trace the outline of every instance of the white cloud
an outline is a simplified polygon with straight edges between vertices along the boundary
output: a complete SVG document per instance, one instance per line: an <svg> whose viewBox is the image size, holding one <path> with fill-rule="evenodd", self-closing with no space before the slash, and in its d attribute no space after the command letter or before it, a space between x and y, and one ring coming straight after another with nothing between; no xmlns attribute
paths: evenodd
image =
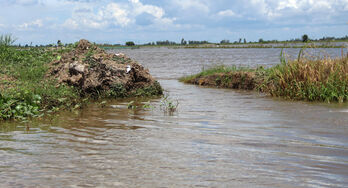
<svg viewBox="0 0 348 188"><path fill-rule="evenodd" d="M347 11L348 9L348 0L343 0L344 5L343 6L345 11Z"/></svg>
<svg viewBox="0 0 348 188"><path fill-rule="evenodd" d="M66 20L63 25L65 27L73 29L77 29L79 27L79 23L75 20L70 18Z"/></svg>
<svg viewBox="0 0 348 188"><path fill-rule="evenodd" d="M133 6L132 15L136 16L141 15L145 13L152 15L154 18L154 23L161 26L166 25L168 26L169 25L173 24L173 20L174 21L177 19L173 18L164 17L165 13L164 9L163 9L160 7L152 5L146 5L142 4L139 0L130 0L130 1Z"/></svg>
<svg viewBox="0 0 348 188"><path fill-rule="evenodd" d="M29 22L18 25L18 29L21 30L29 30L37 28L39 28L43 27L43 21L40 19L39 19Z"/></svg>
<svg viewBox="0 0 348 188"><path fill-rule="evenodd" d="M129 16L129 11L126 9L122 8L119 4L115 3L110 3L104 8L99 11L99 15L101 20L106 20L110 21L114 24L123 27L127 26L128 24L132 22L131 18Z"/></svg>
<svg viewBox="0 0 348 188"><path fill-rule="evenodd" d="M174 0L174 3L178 5L183 9L194 9L199 10L205 12L209 12L210 10L207 4L199 0Z"/></svg>
<svg viewBox="0 0 348 188"><path fill-rule="evenodd" d="M323 11L333 9L333 5L334 7L337 3L337 1L317 0L281 0L283 1L279 1L277 6L276 9L277 10L283 10L289 8L287 9L297 10L303 12Z"/></svg>
<svg viewBox="0 0 348 188"><path fill-rule="evenodd" d="M284 1L280 1L276 9L279 10L281 10L287 8L291 8L298 9L298 4L296 0L282 0Z"/></svg>
<svg viewBox="0 0 348 188"><path fill-rule="evenodd" d="M96 13L91 5L78 5L78 7L74 9L71 18L69 18L64 22L63 26L70 29L79 29L83 30L88 29L105 29L106 26L113 25L123 27L129 24L132 21L128 17L128 11L120 6L119 4L115 3L111 3L106 6L100 8Z"/></svg>
<svg viewBox="0 0 348 188"><path fill-rule="evenodd" d="M138 0L130 0L133 6L133 12L136 16L141 14L143 13L147 13L154 16L155 17L159 19L160 19L164 16L165 12L163 9L157 6L149 5L144 5Z"/></svg>
<svg viewBox="0 0 348 188"><path fill-rule="evenodd" d="M77 20L77 19L70 18L66 20L63 25L64 27L72 29L84 29L88 28L99 29L103 28L106 24L105 22L99 22L99 21L86 18L82 18Z"/></svg>
<svg viewBox="0 0 348 188"><path fill-rule="evenodd" d="M343 13L348 7L348 0L252 0L248 3L245 3L244 8L245 9L244 14L255 18L255 20L260 20L264 19L269 20L281 19L283 18L289 20L295 17L302 16L313 17L313 19L329 22L332 17L339 14L339 12Z"/></svg>
<svg viewBox="0 0 348 188"><path fill-rule="evenodd" d="M218 11L217 15L223 17L230 17L239 16L231 10L224 10L219 12Z"/></svg>
<svg viewBox="0 0 348 188"><path fill-rule="evenodd" d="M107 27L126 27L136 23L136 17L145 13L153 16L151 23L156 24L172 24L175 18L170 18L164 17L165 12L162 8L157 6L144 4L137 0L129 0L128 3L110 3L105 6L97 8L97 11L94 11L92 5L88 5L84 4L84 6L79 5L76 10L75 8L71 18L67 19L63 25L68 28L77 29L81 27L81 29L87 28L98 29L103 29Z"/></svg>
<svg viewBox="0 0 348 188"><path fill-rule="evenodd" d="M0 1L0 3L4 3L8 5L19 5L24 6L35 5L41 2L41 0L12 0L8 1L3 1L5 2Z"/></svg>
<svg viewBox="0 0 348 188"><path fill-rule="evenodd" d="M213 30L217 28L235 33L231 36L245 35L248 39L253 34L257 40L261 36L265 38L261 32L265 28L274 29L280 31L279 28L289 28L289 32L283 32L276 37L285 38L299 35L303 32L310 34L312 28L323 28L327 26L326 30L318 31L318 35L333 35L338 36L345 35L348 19L348 0L232 0L167 0L163 1L149 0L0 0L0 30L16 34L23 33L23 40L35 36L40 42L57 37L75 38L82 37L94 39L112 40L115 32L121 33L118 40L127 40L131 37L135 39L144 40L171 39L167 36L176 37L180 35L186 38L186 33L191 33L192 39L199 39L226 38L230 36ZM294 28L298 29L294 35ZM56 34L51 35L52 31ZM19 32L24 30L27 32Z"/></svg>

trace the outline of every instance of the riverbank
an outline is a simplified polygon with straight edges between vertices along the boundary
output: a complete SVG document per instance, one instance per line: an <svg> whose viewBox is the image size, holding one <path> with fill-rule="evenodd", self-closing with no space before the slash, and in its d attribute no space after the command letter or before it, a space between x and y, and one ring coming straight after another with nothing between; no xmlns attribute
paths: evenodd
<svg viewBox="0 0 348 188"><path fill-rule="evenodd" d="M69 110L79 108L90 101L102 98L118 98L162 95L162 89L158 82L150 75L148 70L136 62L122 54L110 54L85 40L82 40L69 47L47 48L30 48L24 49L13 47L5 43L0 46L0 120L15 119L26 119L32 117L39 117L45 114L64 109Z"/></svg>
<svg viewBox="0 0 348 188"><path fill-rule="evenodd" d="M306 58L299 57L297 60L286 60L282 56L280 65L278 65L268 68L259 67L255 69L245 68L219 66L206 70L194 75L183 77L179 80L182 82L199 85L225 88L240 89L255 90L267 93L272 96L278 97L282 97L293 100L317 101L334 102L344 102L348 100L348 56L334 59L326 58L322 59Z"/></svg>

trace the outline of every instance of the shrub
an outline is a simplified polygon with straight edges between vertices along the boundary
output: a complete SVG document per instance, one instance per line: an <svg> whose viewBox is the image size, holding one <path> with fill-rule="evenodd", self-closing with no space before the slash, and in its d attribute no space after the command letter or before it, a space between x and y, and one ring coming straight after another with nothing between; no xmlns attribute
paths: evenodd
<svg viewBox="0 0 348 188"><path fill-rule="evenodd" d="M302 42L308 42L309 39L307 34L304 34L302 37Z"/></svg>
<svg viewBox="0 0 348 188"><path fill-rule="evenodd" d="M125 43L127 47L128 46L134 46L136 44L132 41L129 41Z"/></svg>

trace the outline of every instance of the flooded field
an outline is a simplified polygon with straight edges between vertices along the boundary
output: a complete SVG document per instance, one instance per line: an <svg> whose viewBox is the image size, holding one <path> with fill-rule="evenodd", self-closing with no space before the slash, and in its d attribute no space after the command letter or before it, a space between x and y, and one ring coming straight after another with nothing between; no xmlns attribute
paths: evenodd
<svg viewBox="0 0 348 188"><path fill-rule="evenodd" d="M335 104L296 102L273 98L255 92L197 87L178 82L176 78L194 73L217 64L251 66L271 66L279 62L280 49L187 49L142 48L134 50L117 50L112 53L125 53L150 69L153 76L157 78L173 100L179 100L179 110L172 115L164 114L160 108L160 98L144 99L135 102L140 106L149 100L153 109L127 109L128 102L133 99L118 101L109 101L105 107L93 103L79 112L64 112L55 117L50 117L29 123L3 123L0 127L0 187L344 187L348 185L348 104ZM341 56L341 49L323 49L308 52L314 54ZM285 52L291 57L297 57L299 49L286 49Z"/></svg>

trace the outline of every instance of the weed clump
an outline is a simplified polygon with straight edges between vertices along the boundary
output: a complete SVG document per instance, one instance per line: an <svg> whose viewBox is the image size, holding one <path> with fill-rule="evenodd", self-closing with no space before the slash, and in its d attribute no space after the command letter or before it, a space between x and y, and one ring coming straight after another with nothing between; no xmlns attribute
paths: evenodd
<svg viewBox="0 0 348 188"><path fill-rule="evenodd" d="M173 115L174 112L177 111L178 105L179 107L179 102L178 100L174 100L171 98L170 98L169 94L165 94L162 99L161 101L160 108L164 113L171 115Z"/></svg>

